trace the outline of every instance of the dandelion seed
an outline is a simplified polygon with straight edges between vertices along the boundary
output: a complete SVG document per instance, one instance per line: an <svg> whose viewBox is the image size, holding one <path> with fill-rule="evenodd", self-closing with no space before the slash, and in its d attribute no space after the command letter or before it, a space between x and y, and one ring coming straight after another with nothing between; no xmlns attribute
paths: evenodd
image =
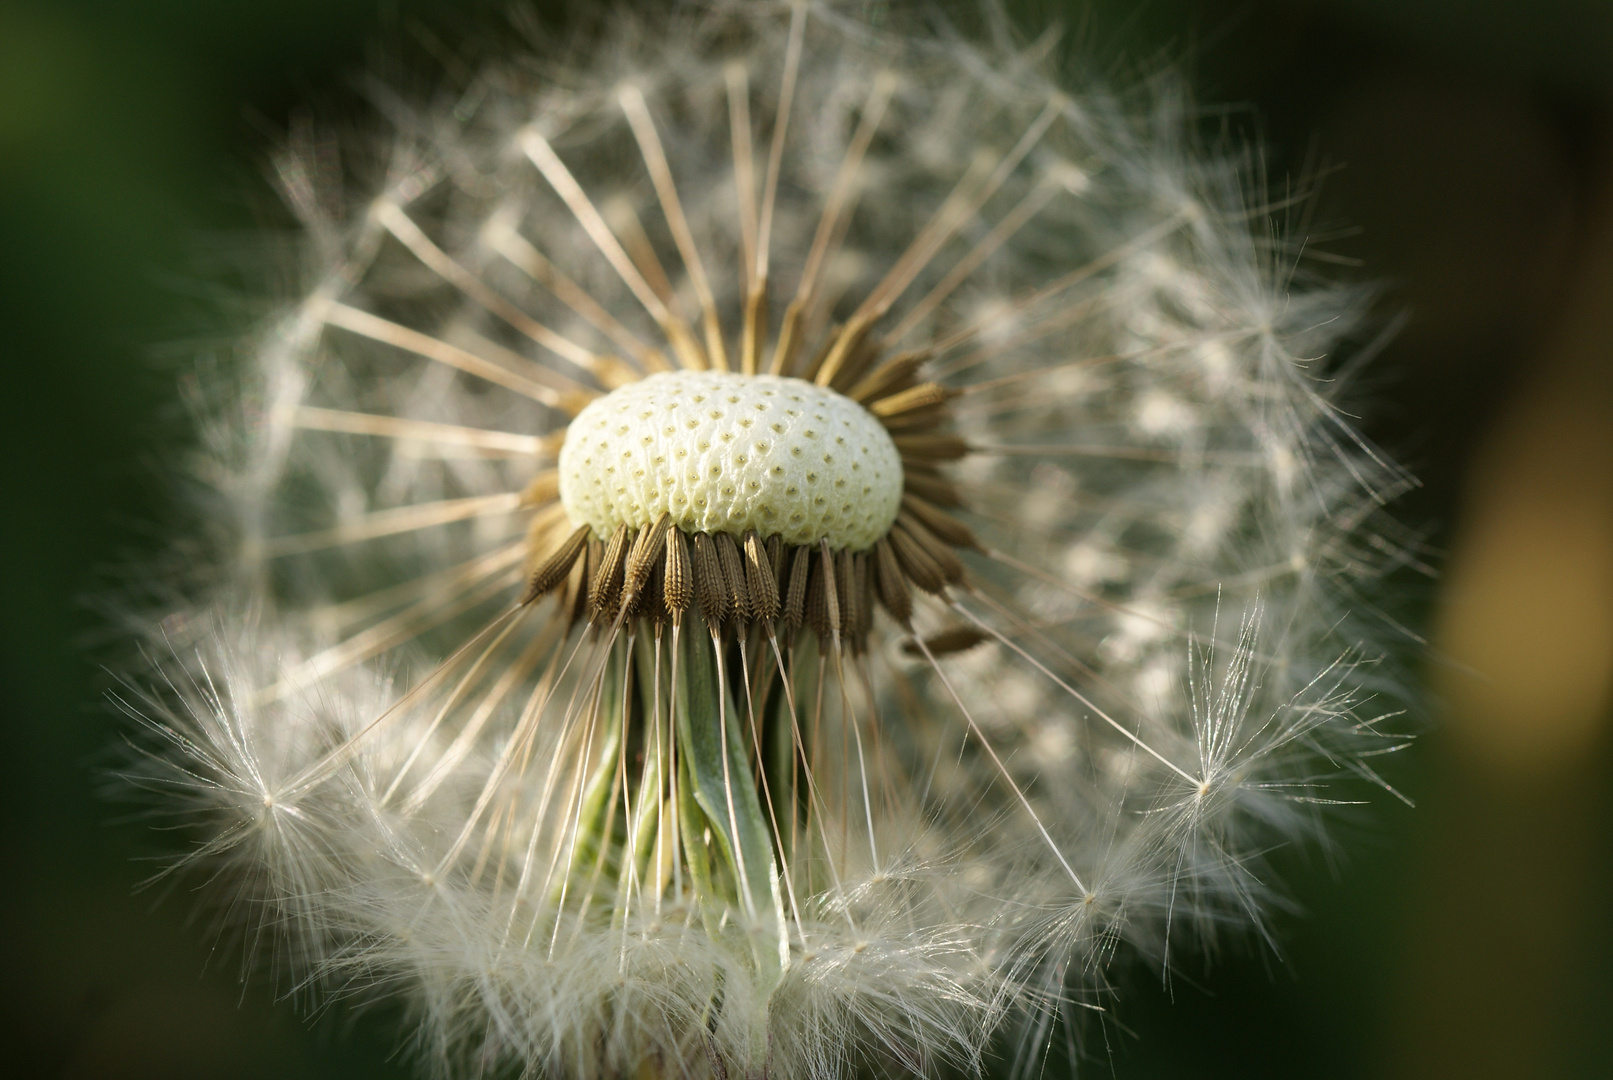
<svg viewBox="0 0 1613 1080"><path fill-rule="evenodd" d="M213 646L176 645L169 690L130 704L166 738L172 770L151 778L190 796L219 824L194 858L244 864L295 942L303 977L390 988L412 1004L427 1057L573 1075L840 1076L866 1064L916 1073L975 1067L1005 1016L1020 1016L1034 1044L1065 1005L1095 991L1119 942L1162 958L1181 926L1210 941L1227 923L1261 924L1264 895L1249 863L1272 838L1311 830L1325 776L1382 738L1358 712L1365 677L1341 625L1351 585L1369 571L1353 537L1400 479L1346 431L1307 365L1351 330L1358 294L1295 284L1249 210L1232 164L1190 154L1177 99L1162 91L1147 112L1057 90L1031 55L861 27L833 5L732 6L617 27L597 56L556 80L511 64L489 70L457 101L401 119L384 184L335 222L311 166L292 156L278 169L316 244L307 298L263 337L247 398L265 405L263 424L223 435L224 504L239 529ZM1221 611L1249 612L1230 638L1217 627Z"/></svg>

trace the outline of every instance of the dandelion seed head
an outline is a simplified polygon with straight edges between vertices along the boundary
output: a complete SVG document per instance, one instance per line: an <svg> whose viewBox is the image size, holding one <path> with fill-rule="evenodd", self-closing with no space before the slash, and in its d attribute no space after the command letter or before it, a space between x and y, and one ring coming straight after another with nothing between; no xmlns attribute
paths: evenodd
<svg viewBox="0 0 1613 1080"><path fill-rule="evenodd" d="M1282 239L1262 235L1238 161L1195 145L1183 96L1166 86L1128 99L1057 87L1034 50L868 27L838 4L693 4L656 19L614 21L587 55L498 61L439 103L382 98L392 127L370 168L335 177L295 145L277 168L306 236L304 294L257 339L236 410L209 421L217 519L231 523L218 588L169 629L210 645L165 652L159 688L135 705L164 742L154 774L207 820L201 850L241 874L294 948L298 981L397 994L413 1011L416 1048L443 1072L807 1077L978 1070L994 1033L1019 1021L1036 1048L1067 1001L1102 992L1105 966L1128 951L1171 965L1184 946L1260 921L1271 894L1256 865L1272 843L1318 833L1324 776L1385 738L1362 714L1372 631L1352 615L1352 598L1376 570L1367 522L1403 478L1343 425L1322 365L1359 323L1363 294L1297 277Z"/></svg>

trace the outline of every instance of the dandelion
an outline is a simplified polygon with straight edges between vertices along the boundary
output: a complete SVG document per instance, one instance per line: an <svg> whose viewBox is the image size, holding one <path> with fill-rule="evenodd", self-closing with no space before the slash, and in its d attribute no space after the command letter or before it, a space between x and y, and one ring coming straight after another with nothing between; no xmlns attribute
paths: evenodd
<svg viewBox="0 0 1613 1080"><path fill-rule="evenodd" d="M1093 1003L1117 948L1171 963L1171 942L1262 923L1268 898L1252 867L1271 844L1314 832L1330 778L1396 746L1370 713L1354 590L1383 562L1366 522L1403 479L1352 434L1333 404L1322 361L1356 330L1362 294L1301 281L1230 161L1197 153L1179 97L1161 88L1138 103L1058 89L1039 50L871 29L831 4L683 8L660 21L618 21L587 58L502 63L440 105L418 109L378 92L394 128L371 178L325 141L295 140L278 177L307 235L303 297L255 342L240 417L214 423L211 468L230 540L219 589L168 634L165 686L127 699L167 745L148 778L213 824L189 862L222 864L283 943L297 979L397 994L415 1010L418 1048L449 1072L504 1067L567 1075L841 1076L856 1070L978 1070L994 1030L1018 1022L1028 1063L1070 1004Z"/></svg>

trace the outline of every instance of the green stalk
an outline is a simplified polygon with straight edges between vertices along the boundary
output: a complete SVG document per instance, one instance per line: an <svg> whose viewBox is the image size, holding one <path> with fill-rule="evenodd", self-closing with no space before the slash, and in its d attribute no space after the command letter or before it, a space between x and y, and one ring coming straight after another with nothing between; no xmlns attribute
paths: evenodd
<svg viewBox="0 0 1613 1080"><path fill-rule="evenodd" d="M710 898L720 903L737 903L752 933L769 924L776 925L777 940L764 946L759 938L751 938L756 971L764 986L775 986L789 962L788 934L771 829L757 792L743 733L748 727L748 716L735 708L725 676L719 669L713 641L705 623L696 615L684 626L677 658L678 680L675 709L684 768L682 776L699 811L705 825L718 842L719 853L735 887L735 896ZM702 883L700 871L694 867L697 891L711 887L711 878ZM704 843L689 844L691 864ZM685 834L701 832L693 820L687 821Z"/></svg>

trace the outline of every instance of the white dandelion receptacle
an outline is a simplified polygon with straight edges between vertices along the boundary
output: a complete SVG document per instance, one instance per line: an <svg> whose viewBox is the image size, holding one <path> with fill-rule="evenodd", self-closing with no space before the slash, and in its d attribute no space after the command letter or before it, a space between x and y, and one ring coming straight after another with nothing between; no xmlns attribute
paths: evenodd
<svg viewBox="0 0 1613 1080"><path fill-rule="evenodd" d="M1171 963L1182 935L1203 940L1264 917L1259 853L1317 829L1332 766L1372 779L1369 756L1398 745L1368 708L1370 640L1351 603L1388 548L1369 523L1403 478L1348 432L1318 364L1353 332L1363 294L1295 277L1230 162L1194 150L1179 99L1162 90L1142 109L1057 88L1028 53L863 27L837 5L685 7L657 22L618 22L588 62L538 75L519 61L494 65L442 108L397 112L384 183L342 212L328 172L294 147L277 172L310 239L305 298L258 340L241 398L252 418L209 425L218 517L231 523L219 579L185 624L218 632L176 652L165 690L128 703L166 742L147 778L198 806L207 832L190 863L220 864L285 936L302 977L394 992L416 1009L415 1045L449 1072L496 1066L567 1075L845 1077L862 1068L978 1070L996 1032L1041 1046L1062 1004L1096 997L1117 948Z"/></svg>
<svg viewBox="0 0 1613 1080"><path fill-rule="evenodd" d="M902 462L890 435L868 411L849 398L801 379L719 372L662 373L621 388L589 404L570 424L558 458L560 499L575 523L590 525L604 539L624 523L636 529L650 525L664 511L683 532L776 535L796 546L826 541L832 549L868 550L894 523L902 494Z"/></svg>

